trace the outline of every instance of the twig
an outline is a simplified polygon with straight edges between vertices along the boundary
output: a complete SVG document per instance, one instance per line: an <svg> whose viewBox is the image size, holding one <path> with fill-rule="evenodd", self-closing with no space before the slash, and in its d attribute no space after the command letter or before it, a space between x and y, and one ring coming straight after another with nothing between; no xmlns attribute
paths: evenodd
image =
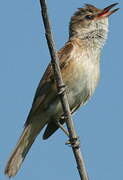
<svg viewBox="0 0 123 180"><path fill-rule="evenodd" d="M55 48L55 44L53 38L52 32L47 10L46 0L40 0L41 10L42 15L45 29L45 33L49 49L51 57L51 62L53 69L56 82L56 87L57 85L58 92L61 102L63 110L66 123L69 134L70 139L70 143L76 160L77 166L81 180L88 180L88 176L85 167L84 162L80 149L78 137L76 133L71 115L70 109L66 94L65 90L65 86L63 82L61 74L59 65L59 61L57 53Z"/></svg>

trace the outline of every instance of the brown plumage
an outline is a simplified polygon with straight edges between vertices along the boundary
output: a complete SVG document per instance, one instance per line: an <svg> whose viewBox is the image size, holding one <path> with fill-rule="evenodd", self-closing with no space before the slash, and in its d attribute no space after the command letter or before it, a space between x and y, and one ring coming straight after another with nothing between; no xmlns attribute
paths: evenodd
<svg viewBox="0 0 123 180"><path fill-rule="evenodd" d="M99 78L100 55L102 46L107 37L108 27L108 16L117 10L109 11L116 3L101 10L92 5L86 4L85 8L80 8L72 17L70 22L69 33L69 40L65 45L58 53L63 80L66 86L66 90L69 103L70 107L72 113L78 109L81 105L85 104L92 95L97 85ZM15 175L19 169L29 150L35 139L44 126L47 125L46 129L43 136L43 139L46 139L54 133L58 128L54 122L59 120L62 125L64 122L63 113L60 101L57 92L56 86L52 69L51 64L49 64L40 82L35 95L31 109L26 122L25 127L19 140L7 164L5 169L5 173L10 177Z"/></svg>

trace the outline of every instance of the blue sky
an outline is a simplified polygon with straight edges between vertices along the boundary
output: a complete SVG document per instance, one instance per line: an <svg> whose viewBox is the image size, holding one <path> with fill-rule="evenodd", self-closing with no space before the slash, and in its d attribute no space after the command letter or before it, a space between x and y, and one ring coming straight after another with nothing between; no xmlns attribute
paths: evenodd
<svg viewBox="0 0 123 180"><path fill-rule="evenodd" d="M15 0L9 1L5 0L1 0L0 7L0 80L1 84L0 91L0 117L1 121L0 136L1 149L0 154L0 179L5 180L8 178L3 173L6 162L20 135L25 121L30 108L37 85L46 67L50 60L49 54L44 34L44 29L40 13L39 1L20 0ZM122 54L122 40L122 8L123 4L122 0L118 0L121 9L110 17L110 26L109 37L102 54L101 61L101 77L99 85L93 97L86 106L80 109L73 117L78 134L81 140L81 149L83 153L90 180L110 180L123 179L123 144L122 140L123 134L123 94L123 73L122 69L123 65ZM45 141L42 140L42 131L33 145L18 174L14 179L17 180L26 180L27 178L31 180L38 179L69 179L73 180L79 178L71 148L64 145L68 138L59 129L49 140ZM57 48L58 49L64 45L68 38L68 29L69 19L77 7L81 7L83 5L83 1L77 0L60 1L56 0L52 1L48 0L49 12L53 27L53 31ZM91 3L101 8L116 2L110 0L104 1L90 0L85 3Z"/></svg>

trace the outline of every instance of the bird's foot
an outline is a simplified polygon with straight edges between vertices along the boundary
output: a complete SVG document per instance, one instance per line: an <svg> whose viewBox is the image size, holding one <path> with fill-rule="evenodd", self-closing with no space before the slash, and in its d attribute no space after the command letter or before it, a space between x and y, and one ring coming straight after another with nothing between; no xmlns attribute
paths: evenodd
<svg viewBox="0 0 123 180"><path fill-rule="evenodd" d="M65 145L69 145L75 148L79 148L80 146L80 141L79 137L74 137L76 138L70 138L65 144Z"/></svg>

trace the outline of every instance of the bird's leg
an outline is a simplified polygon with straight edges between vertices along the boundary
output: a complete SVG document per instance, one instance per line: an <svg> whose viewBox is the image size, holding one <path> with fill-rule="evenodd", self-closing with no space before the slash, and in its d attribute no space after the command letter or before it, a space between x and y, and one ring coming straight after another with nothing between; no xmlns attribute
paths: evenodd
<svg viewBox="0 0 123 180"><path fill-rule="evenodd" d="M57 121L55 122L58 127L69 137L69 140L64 144L66 145L70 145L70 146L78 148L80 146L80 142L79 137L74 138L70 138L69 133L60 122L61 121Z"/></svg>
<svg viewBox="0 0 123 180"><path fill-rule="evenodd" d="M55 122L58 127L69 137L69 133L68 132L60 122L61 121L57 121Z"/></svg>

